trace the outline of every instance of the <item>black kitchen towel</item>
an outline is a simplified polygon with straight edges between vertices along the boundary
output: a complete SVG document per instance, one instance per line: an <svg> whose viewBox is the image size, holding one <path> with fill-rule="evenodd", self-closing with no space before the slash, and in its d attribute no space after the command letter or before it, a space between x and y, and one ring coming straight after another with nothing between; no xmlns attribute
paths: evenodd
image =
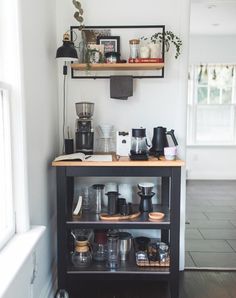
<svg viewBox="0 0 236 298"><path fill-rule="evenodd" d="M116 99L128 100L128 97L133 96L133 77L131 76L110 76L110 97Z"/></svg>

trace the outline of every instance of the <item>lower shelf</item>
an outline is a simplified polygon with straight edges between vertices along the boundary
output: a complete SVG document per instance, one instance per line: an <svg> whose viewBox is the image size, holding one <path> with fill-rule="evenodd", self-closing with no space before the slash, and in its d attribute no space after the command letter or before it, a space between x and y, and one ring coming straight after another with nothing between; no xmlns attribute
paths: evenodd
<svg viewBox="0 0 236 298"><path fill-rule="evenodd" d="M125 264L121 264L119 268L115 269L110 269L105 267L104 265L92 264L92 265L86 268L76 268L72 266L68 267L67 270L67 274L112 274L116 275L121 274L149 274L153 275L153 274L158 275L162 275L163 274L167 275L171 274L169 268L164 267L139 267L135 265L133 266Z"/></svg>

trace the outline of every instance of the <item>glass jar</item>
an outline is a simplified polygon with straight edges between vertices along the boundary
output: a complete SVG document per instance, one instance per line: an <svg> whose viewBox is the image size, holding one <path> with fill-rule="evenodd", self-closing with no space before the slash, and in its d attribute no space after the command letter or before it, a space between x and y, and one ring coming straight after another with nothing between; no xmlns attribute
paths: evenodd
<svg viewBox="0 0 236 298"><path fill-rule="evenodd" d="M96 261L102 262L106 260L107 258L107 231L103 230L95 230L94 233L93 254L93 259Z"/></svg>
<svg viewBox="0 0 236 298"><path fill-rule="evenodd" d="M159 245L159 255L160 263L163 263L164 264L169 262L169 247L166 243L162 242L160 242Z"/></svg>
<svg viewBox="0 0 236 298"><path fill-rule="evenodd" d="M139 54L139 50L140 40L138 39L133 39L129 41L130 49L130 58L134 59L137 58L138 58Z"/></svg>
<svg viewBox="0 0 236 298"><path fill-rule="evenodd" d="M87 267L91 264L92 258L92 254L91 254L89 245L88 241L77 241L74 253L72 255L72 262L75 267Z"/></svg>
<svg viewBox="0 0 236 298"><path fill-rule="evenodd" d="M109 231L107 235L107 244L108 252L106 266L111 269L115 269L115 268L119 267L120 260L119 257L119 236L117 232L115 231Z"/></svg>

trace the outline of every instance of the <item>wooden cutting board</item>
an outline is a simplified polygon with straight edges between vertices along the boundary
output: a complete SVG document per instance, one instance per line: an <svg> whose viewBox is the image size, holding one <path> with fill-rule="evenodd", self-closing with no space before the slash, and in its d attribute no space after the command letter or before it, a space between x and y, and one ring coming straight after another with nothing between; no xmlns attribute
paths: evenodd
<svg viewBox="0 0 236 298"><path fill-rule="evenodd" d="M103 220L111 221L114 220L116 221L121 220L125 220L134 219L140 216L140 212L135 213L130 215L121 215L119 214L111 215L103 213L104 214L100 214L100 219Z"/></svg>

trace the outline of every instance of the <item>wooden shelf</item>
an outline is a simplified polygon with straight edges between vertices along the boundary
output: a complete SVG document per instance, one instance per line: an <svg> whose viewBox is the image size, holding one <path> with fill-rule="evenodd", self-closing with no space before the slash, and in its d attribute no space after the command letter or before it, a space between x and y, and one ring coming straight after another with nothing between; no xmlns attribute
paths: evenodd
<svg viewBox="0 0 236 298"><path fill-rule="evenodd" d="M119 229L132 227L134 229L163 229L161 228L170 229L170 212L168 208L163 206L154 204L153 207L154 211L164 212L165 216L162 220L150 221L148 216L148 212L142 213L138 218L130 220L122 220L104 221L99 219L99 215L91 212L83 212L80 217L76 217L76 216L69 218L66 222L67 225L73 227L79 226L85 228L100 228L105 229L110 228L114 228L114 227ZM134 212L137 212L139 208L139 205L132 205Z"/></svg>
<svg viewBox="0 0 236 298"><path fill-rule="evenodd" d="M159 70L163 68L164 68L164 63L101 63L97 64L90 64L90 66L89 70L97 71L110 70ZM74 63L70 65L73 70L78 70L83 71L88 70L87 68L87 64L83 63L83 64Z"/></svg>

